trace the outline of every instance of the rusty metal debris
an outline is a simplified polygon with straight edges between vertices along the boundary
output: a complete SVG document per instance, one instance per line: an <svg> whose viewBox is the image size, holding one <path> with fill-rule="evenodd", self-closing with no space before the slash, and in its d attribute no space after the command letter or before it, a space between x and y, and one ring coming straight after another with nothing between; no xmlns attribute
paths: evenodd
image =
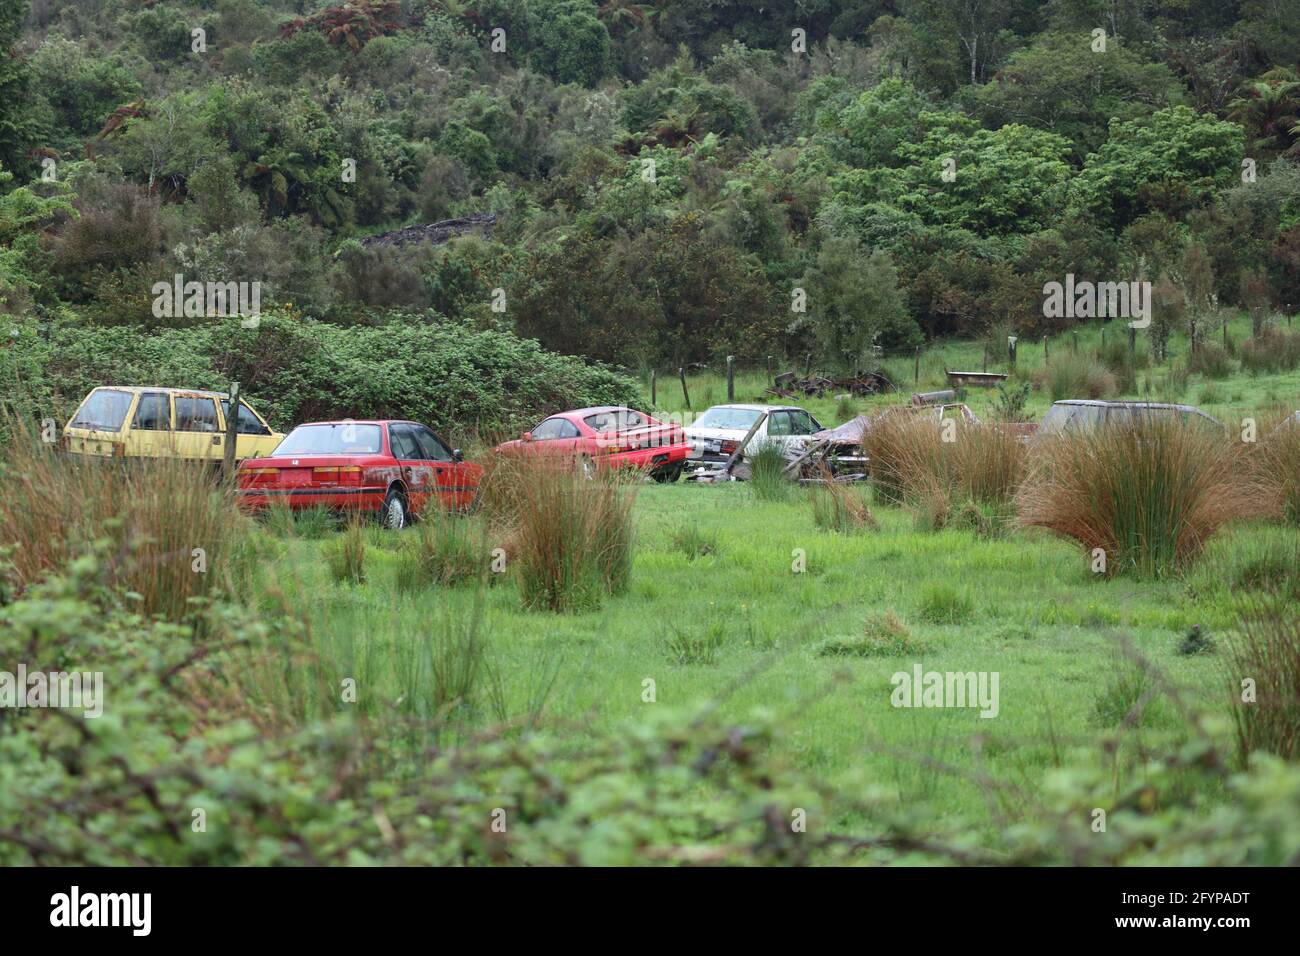
<svg viewBox="0 0 1300 956"><path fill-rule="evenodd" d="M461 236L477 233L490 237L492 229L498 220L496 214L479 213L466 217L440 221L429 224L419 224L366 237L360 240L362 246L393 246L400 247L419 243L440 244Z"/></svg>
<svg viewBox="0 0 1300 956"><path fill-rule="evenodd" d="M786 398L802 397L819 397L829 391L844 392L857 396L894 391L894 386L885 375L879 372L863 373L845 378L832 378L816 375L797 376L795 372L785 372L775 377L773 386L766 389L767 393Z"/></svg>

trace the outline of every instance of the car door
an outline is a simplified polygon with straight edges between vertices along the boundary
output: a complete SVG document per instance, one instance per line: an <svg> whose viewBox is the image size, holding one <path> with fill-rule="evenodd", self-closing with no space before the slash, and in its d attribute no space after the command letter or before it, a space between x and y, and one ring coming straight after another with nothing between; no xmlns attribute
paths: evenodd
<svg viewBox="0 0 1300 956"><path fill-rule="evenodd" d="M144 392L139 395L134 412L129 422L125 452L128 457L162 458L174 454L171 400L169 394L164 392Z"/></svg>
<svg viewBox="0 0 1300 956"><path fill-rule="evenodd" d="M236 451L237 460L270 454L278 443L274 439L272 429L241 399L238 408ZM221 401L223 420L229 416L229 398ZM223 434L225 426L223 421Z"/></svg>
<svg viewBox="0 0 1300 956"><path fill-rule="evenodd" d="M465 474L466 470L463 462L456 461L451 449L427 426L417 424L411 429L426 461L430 462L434 472L438 497L446 510L462 510L471 504L474 496L474 488L470 486Z"/></svg>
<svg viewBox="0 0 1300 956"><path fill-rule="evenodd" d="M175 394L173 398L174 418L174 447L178 456L185 459L212 462L220 461L223 457L222 439L216 399L212 396Z"/></svg>
<svg viewBox="0 0 1300 956"><path fill-rule="evenodd" d="M575 455L581 435L577 427L566 418L554 417L541 422L532 433L538 451L548 454Z"/></svg>
<svg viewBox="0 0 1300 956"><path fill-rule="evenodd" d="M407 487L409 504L412 513L417 514L424 510L429 501L438 494L438 478L436 470L436 463L426 458L415 435L415 426L410 423L391 423L389 427L390 448L399 465L403 479Z"/></svg>

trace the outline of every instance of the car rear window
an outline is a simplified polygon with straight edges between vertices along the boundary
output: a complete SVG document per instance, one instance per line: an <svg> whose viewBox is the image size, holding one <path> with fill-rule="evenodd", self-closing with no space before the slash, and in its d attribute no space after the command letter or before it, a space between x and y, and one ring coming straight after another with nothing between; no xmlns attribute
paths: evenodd
<svg viewBox="0 0 1300 956"><path fill-rule="evenodd" d="M716 407L708 410L695 421L695 427L740 430L748 431L764 412L758 410L721 407Z"/></svg>
<svg viewBox="0 0 1300 956"><path fill-rule="evenodd" d="M133 395L129 392L107 389L98 389L91 393L84 402L71 423L72 427L84 428L105 431L116 431L120 429L132 402Z"/></svg>
<svg viewBox="0 0 1300 956"><path fill-rule="evenodd" d="M640 413L630 410L618 410L598 413L585 417L584 422L595 432L611 432L640 427L647 424L646 420Z"/></svg>
<svg viewBox="0 0 1300 956"><path fill-rule="evenodd" d="M375 424L343 423L305 425L295 428L273 452L272 456L303 455L376 454L380 452L382 445L379 425Z"/></svg>

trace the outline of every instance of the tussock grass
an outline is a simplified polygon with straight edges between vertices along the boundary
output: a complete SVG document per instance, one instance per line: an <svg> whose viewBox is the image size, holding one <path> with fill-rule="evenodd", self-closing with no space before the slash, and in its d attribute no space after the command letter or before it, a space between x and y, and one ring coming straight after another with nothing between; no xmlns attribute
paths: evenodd
<svg viewBox="0 0 1300 956"><path fill-rule="evenodd" d="M489 520L509 538L510 565L515 570L523 605L528 608L564 611L597 607L605 594L620 594L628 585L634 553L632 508L640 475L599 471L594 479L584 478L562 461L533 454L495 455L479 493Z"/></svg>
<svg viewBox="0 0 1300 956"><path fill-rule="evenodd" d="M1112 397L1118 393L1119 383L1115 375L1107 365L1082 355L1065 352L1052 359L1048 365L1034 376L1037 386L1048 393L1053 401L1068 399L1103 399Z"/></svg>
<svg viewBox="0 0 1300 956"><path fill-rule="evenodd" d="M9 546L8 572L19 592L102 541L109 556L108 582L138 596L141 611L179 621L192 612L191 599L206 596L240 576L247 553L248 520L238 513L233 492L210 467L173 460L96 460L58 452L29 429L10 422L10 439L0 450L0 545Z"/></svg>
<svg viewBox="0 0 1300 956"><path fill-rule="evenodd" d="M356 519L349 522L344 532L324 545L325 558L332 578L335 582L341 583L362 584L365 580L366 541L364 528L360 520Z"/></svg>
<svg viewBox="0 0 1300 956"><path fill-rule="evenodd" d="M1237 632L1227 642L1225 676L1242 762L1253 753L1266 751L1286 759L1300 758L1300 618L1293 600L1274 594L1249 598L1242 605ZM1254 681L1254 701L1243 700L1245 677Z"/></svg>
<svg viewBox="0 0 1300 956"><path fill-rule="evenodd" d="M862 634L854 637L830 639L820 646L817 652L820 657L900 657L916 655L926 650L926 645L914 637L910 629L892 608L881 612L872 613L865 621Z"/></svg>
<svg viewBox="0 0 1300 956"><path fill-rule="evenodd" d="M863 440L870 462L872 481L883 500L903 503L912 510L919 530L938 530L947 525L954 503L968 500L1008 508L1025 473L1026 447L1012 431L996 423L937 422L927 416L898 412L880 416L866 432Z"/></svg>
<svg viewBox="0 0 1300 956"><path fill-rule="evenodd" d="M781 447L772 443L766 443L753 452L746 451L745 458L751 469L750 486L757 498L766 501L783 501L788 499L793 487L790 479L785 476L787 461Z"/></svg>
<svg viewBox="0 0 1300 956"><path fill-rule="evenodd" d="M438 586L452 586L481 577L488 571L490 550L481 525L475 518L451 514L435 506L426 509L413 533L404 536L397 560L396 583L399 590L409 592L423 587Z"/></svg>
<svg viewBox="0 0 1300 956"><path fill-rule="evenodd" d="M1042 527L1078 542L1089 554L1100 547L1105 553L1107 575L1132 574L1147 578L1162 577L1187 567L1200 553L1209 539L1229 521L1268 514L1273 500L1265 487L1251 476L1229 438L1199 425L1159 421L1128 427L1111 427L1047 438L1036 444L1033 465L1018 495L1019 524L1028 527Z"/></svg>
<svg viewBox="0 0 1300 956"><path fill-rule="evenodd" d="M1300 422L1291 419L1278 428L1268 431L1259 442L1256 456L1259 478L1268 490L1281 504L1281 515L1286 522L1293 525L1300 525Z"/></svg>
<svg viewBox="0 0 1300 956"><path fill-rule="evenodd" d="M834 482L828 472L823 475L825 484L810 486L809 495L814 523L819 529L846 534L850 534L868 530L877 530L879 526L868 505L862 490L849 484Z"/></svg>

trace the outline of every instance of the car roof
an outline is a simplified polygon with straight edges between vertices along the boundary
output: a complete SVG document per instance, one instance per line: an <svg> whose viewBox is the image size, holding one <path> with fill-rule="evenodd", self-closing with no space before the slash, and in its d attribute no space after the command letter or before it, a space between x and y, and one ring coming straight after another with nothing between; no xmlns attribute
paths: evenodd
<svg viewBox="0 0 1300 956"><path fill-rule="evenodd" d="M1060 400L1053 403L1055 405L1140 408L1157 409L1171 409L1183 411L1201 411L1194 406L1183 404L1151 402L1116 401L1098 400L1089 400L1075 399L1073 400Z"/></svg>
<svg viewBox="0 0 1300 956"><path fill-rule="evenodd" d="M160 386L108 385L95 387L92 391L107 390L120 391L135 394L148 392L157 393L165 393L171 395L189 395L225 399L229 396L224 392L202 389Z"/></svg>
<svg viewBox="0 0 1300 956"><path fill-rule="evenodd" d="M638 411L627 406L597 406L586 408L578 409L557 413L547 417L563 417L568 416L583 417L595 414L622 411Z"/></svg>
<svg viewBox="0 0 1300 956"><path fill-rule="evenodd" d="M772 405L756 403L728 403L724 404L711 406L706 412L718 408L724 408L753 411L799 410L803 411L805 410L797 406L785 405Z"/></svg>
<svg viewBox="0 0 1300 956"><path fill-rule="evenodd" d="M331 425L376 425L402 423L407 424L424 424L408 420L392 419L343 419L339 420L325 420L300 423L295 428L310 426Z"/></svg>

